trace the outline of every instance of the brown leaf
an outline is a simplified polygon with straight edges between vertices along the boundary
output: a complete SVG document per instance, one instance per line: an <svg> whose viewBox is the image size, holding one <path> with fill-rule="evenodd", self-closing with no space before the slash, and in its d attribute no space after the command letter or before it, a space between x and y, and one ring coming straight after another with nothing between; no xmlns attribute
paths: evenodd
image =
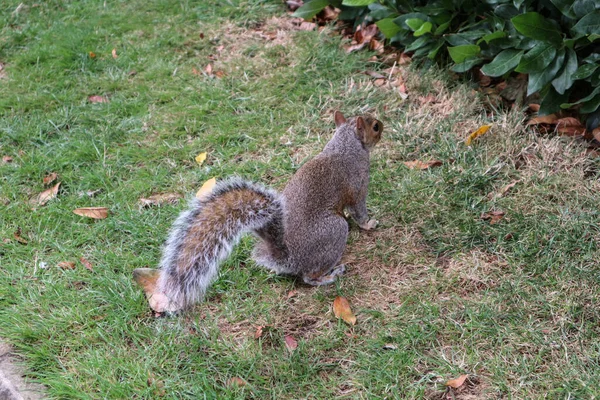
<svg viewBox="0 0 600 400"><path fill-rule="evenodd" d="M351 309L349 303L346 298L339 296L334 299L333 306L334 315L338 318L342 319L347 323L351 325L355 325L357 320L355 315L353 314Z"/></svg>
<svg viewBox="0 0 600 400"><path fill-rule="evenodd" d="M201 75L201 72L195 68L193 66L192 70L192 74L197 75L197 76Z"/></svg>
<svg viewBox="0 0 600 400"><path fill-rule="evenodd" d="M263 332L263 328L264 330L265 326L258 326L254 334L254 338L257 339L258 339L262 336Z"/></svg>
<svg viewBox="0 0 600 400"><path fill-rule="evenodd" d="M406 161L402 163L411 169L415 169L422 170L441 166L443 164L441 161L437 160L425 161L416 160L412 161Z"/></svg>
<svg viewBox="0 0 600 400"><path fill-rule="evenodd" d="M561 127L557 126L556 131L561 134L568 136L577 136L584 135L588 132L586 130L583 126L581 127L572 127L574 126Z"/></svg>
<svg viewBox="0 0 600 400"><path fill-rule="evenodd" d="M361 49L367 45L367 43L356 43L358 44L353 44L348 46L344 46L346 53L350 53Z"/></svg>
<svg viewBox="0 0 600 400"><path fill-rule="evenodd" d="M157 205L170 204L176 204L183 196L177 193L164 193L162 194L158 194L152 195L147 198L140 198L139 200L141 207L148 207Z"/></svg>
<svg viewBox="0 0 600 400"><path fill-rule="evenodd" d="M550 115L540 116L536 117L529 120L526 125L549 124L554 124L556 123L558 119L556 115L554 114L548 114Z"/></svg>
<svg viewBox="0 0 600 400"><path fill-rule="evenodd" d="M213 68L212 64L209 63L204 69L205 73L209 75L212 75Z"/></svg>
<svg viewBox="0 0 600 400"><path fill-rule="evenodd" d="M565 117L557 120L556 123L557 127L570 127L583 128L583 124L576 118L572 117Z"/></svg>
<svg viewBox="0 0 600 400"><path fill-rule="evenodd" d="M376 71L370 71L368 70L364 72L365 74L377 79L384 79L387 77Z"/></svg>
<svg viewBox="0 0 600 400"><path fill-rule="evenodd" d="M297 348L298 344L298 343L291 335L287 335L284 337L286 349L287 348L290 352L292 352Z"/></svg>
<svg viewBox="0 0 600 400"><path fill-rule="evenodd" d="M297 290L293 290L288 293L286 298L289 299L296 296L298 294Z"/></svg>
<svg viewBox="0 0 600 400"><path fill-rule="evenodd" d="M500 211L489 211L481 215L481 219L486 220L490 220L491 225L499 223L500 220L504 217L505 213L506 212Z"/></svg>
<svg viewBox="0 0 600 400"><path fill-rule="evenodd" d="M294 11L296 10L303 5L303 1L301 0L287 0L286 3L290 11Z"/></svg>
<svg viewBox="0 0 600 400"><path fill-rule="evenodd" d="M57 266L63 269L75 269L76 264L74 262L68 261L62 261L64 262L60 262L56 265L59 265Z"/></svg>
<svg viewBox="0 0 600 400"><path fill-rule="evenodd" d="M93 95L88 97L88 101L91 103L108 103L109 101L110 100L106 97L97 95Z"/></svg>
<svg viewBox="0 0 600 400"><path fill-rule="evenodd" d="M407 65L411 63L412 62L412 58L406 54L405 53L401 53L398 58L398 65Z"/></svg>
<svg viewBox="0 0 600 400"><path fill-rule="evenodd" d="M28 241L24 238L21 236L21 229L22 228L18 227L16 232L14 232L13 236L17 242L18 242L25 245L28 244Z"/></svg>
<svg viewBox="0 0 600 400"><path fill-rule="evenodd" d="M317 19L322 22L331 21L336 19L340 12L340 10L330 5L326 7L317 15ZM288 4L289 6L289 1Z"/></svg>
<svg viewBox="0 0 600 400"><path fill-rule="evenodd" d="M456 389L463 385L465 381L468 377L468 375L462 375L457 378L449 380L446 382L446 386L448 386Z"/></svg>
<svg viewBox="0 0 600 400"><path fill-rule="evenodd" d="M52 172L44 177L43 179L43 183L44 185L48 185L56 180L58 175L56 173Z"/></svg>
<svg viewBox="0 0 600 400"><path fill-rule="evenodd" d="M600 141L600 127L593 129L592 134L593 136L596 141Z"/></svg>
<svg viewBox="0 0 600 400"><path fill-rule="evenodd" d="M380 79L375 79L374 82L373 82L376 87L380 87L386 84L386 79L384 78L378 78Z"/></svg>
<svg viewBox="0 0 600 400"><path fill-rule="evenodd" d="M532 112L539 112L540 106L541 105L533 103L528 105L528 109ZM496 87L498 87L497 85Z"/></svg>
<svg viewBox="0 0 600 400"><path fill-rule="evenodd" d="M3 162L6 163L11 163L13 161L13 157L9 156L3 156L2 159Z"/></svg>
<svg viewBox="0 0 600 400"><path fill-rule="evenodd" d="M44 205L49 201L57 196L58 191L61 183L59 182L51 188L48 189L33 197L30 201L31 204L43 206Z"/></svg>
<svg viewBox="0 0 600 400"><path fill-rule="evenodd" d="M93 59L96 58L96 54L94 52L90 51L89 53L89 57Z"/></svg>
<svg viewBox="0 0 600 400"><path fill-rule="evenodd" d="M423 105L429 103L436 103L438 102L436 97L432 95L429 95L424 97L422 96L419 97L418 100L422 106Z"/></svg>
<svg viewBox="0 0 600 400"><path fill-rule="evenodd" d="M232 387L239 387L247 385L247 382L242 379L238 377L233 377L227 380L227 386Z"/></svg>
<svg viewBox="0 0 600 400"><path fill-rule="evenodd" d="M84 266L87 269L91 271L93 271L93 266L88 260L83 257L80 257L80 261Z"/></svg>
<svg viewBox="0 0 600 400"><path fill-rule="evenodd" d="M117 52L115 48L113 48L111 53L114 60L115 59L118 57Z"/></svg>
<svg viewBox="0 0 600 400"><path fill-rule="evenodd" d="M493 192L487 195L489 196L486 196L490 199L496 199L502 197L520 181L514 181L500 189L498 192L494 193Z"/></svg>
<svg viewBox="0 0 600 400"><path fill-rule="evenodd" d="M299 26L298 29L298 30L305 31L312 31L316 29L317 25L316 23L307 21L302 21Z"/></svg>
<svg viewBox="0 0 600 400"><path fill-rule="evenodd" d="M372 38L369 42L369 49L373 51L375 51L380 54L383 53L384 49L384 45L383 42L379 41L374 38Z"/></svg>
<svg viewBox="0 0 600 400"><path fill-rule="evenodd" d="M83 208L78 208L72 211L78 215L95 219L104 219L108 217L108 208L104 207L85 207Z"/></svg>
<svg viewBox="0 0 600 400"><path fill-rule="evenodd" d="M225 74L223 71L219 70L215 72L214 75L215 76L218 78L221 78L226 75Z"/></svg>

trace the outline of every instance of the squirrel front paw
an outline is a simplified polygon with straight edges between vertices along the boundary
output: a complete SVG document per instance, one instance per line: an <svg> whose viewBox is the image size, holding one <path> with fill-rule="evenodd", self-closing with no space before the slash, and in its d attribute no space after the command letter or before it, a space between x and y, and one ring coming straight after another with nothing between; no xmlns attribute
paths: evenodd
<svg viewBox="0 0 600 400"><path fill-rule="evenodd" d="M360 228L364 230L371 230L375 228L377 226L378 222L378 221L374 219L370 219L365 223L361 225L360 224Z"/></svg>

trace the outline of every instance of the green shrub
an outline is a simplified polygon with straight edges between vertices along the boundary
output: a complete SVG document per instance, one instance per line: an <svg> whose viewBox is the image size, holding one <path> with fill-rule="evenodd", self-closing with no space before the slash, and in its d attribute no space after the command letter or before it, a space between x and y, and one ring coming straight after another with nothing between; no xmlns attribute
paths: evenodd
<svg viewBox="0 0 600 400"><path fill-rule="evenodd" d="M341 9L340 19L354 21L355 26L373 21L392 45L402 47L418 58L425 58L442 62L452 60L451 70L463 73L479 65L483 73L492 77L501 77L514 71L529 74L527 95L539 92L541 99L540 114L547 114L577 105L581 114L588 114L588 129L600 125L600 12L600 2L596 0L462 0L446 0L429 1L405 0L309 0L294 15L310 19L329 4Z"/></svg>

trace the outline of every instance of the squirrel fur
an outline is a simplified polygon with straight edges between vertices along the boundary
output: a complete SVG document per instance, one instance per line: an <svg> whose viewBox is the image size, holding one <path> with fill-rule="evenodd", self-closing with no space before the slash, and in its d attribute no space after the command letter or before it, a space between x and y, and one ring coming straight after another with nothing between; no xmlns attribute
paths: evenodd
<svg viewBox="0 0 600 400"><path fill-rule="evenodd" d="M369 116L359 116L346 119L339 111L334 113L336 128L333 138L328 142L322 152L302 166L292 177L281 194L264 186L237 178L231 178L218 183L210 194L192 200L190 207L177 218L165 244L159 269L142 268L134 270L134 278L143 288L151 308L157 312L175 312L186 308L202 299L208 287L217 274L219 265L228 256L243 234L251 232L259 238L253 253L256 262L279 274L300 276L306 284L317 285L331 284L346 268L339 264L346 246L349 225L343 214L346 209L362 229L371 230L378 222L368 217L366 202L369 179L369 152L381 137L383 123Z"/></svg>

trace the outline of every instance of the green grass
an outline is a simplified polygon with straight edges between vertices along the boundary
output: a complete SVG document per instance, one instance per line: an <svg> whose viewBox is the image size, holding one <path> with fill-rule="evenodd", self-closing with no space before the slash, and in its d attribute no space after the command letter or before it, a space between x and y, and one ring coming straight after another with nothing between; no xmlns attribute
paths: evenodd
<svg viewBox="0 0 600 400"><path fill-rule="evenodd" d="M469 373L469 386L453 393L458 398L592 398L600 396L600 361L598 161L585 155L580 142L523 132L518 111L484 112L481 98L441 71L414 68L402 69L411 96L405 102L393 91L375 88L362 70L382 68L365 52L346 54L333 31L305 32L281 28L281 37L271 42L260 35L287 20L279 1L129 1L125 2L47 1L17 9L19 0L1 5L0 57L6 76L0 79L0 156L12 156L12 163L0 163L0 333L24 359L31 377L46 385L51 398L333 398L440 398L445 390L443 381ZM257 268L250 260L251 238L246 238L223 267L205 302L178 318L154 318L130 275L135 267L156 266L169 226L186 203L141 209L137 200L159 192L192 195L207 178L240 175L281 189L294 171L325 144L333 128L332 113L336 108L348 115L369 111L385 122L384 139L373 155L369 208L382 224L375 233L363 233L353 225L348 253L350 272L334 286L315 289ZM61 187L57 198L38 208L27 201L45 188L41 179L50 172L58 173ZM335 295L347 296L359 319L353 328L334 319L330 308ZM73 208L106 205L111 216L98 222L72 214ZM402 160L443 160L442 167L424 171L408 170ZM468 148L463 137L489 121L495 127ZM493 225L479 217L489 210L505 210L505 218ZM209 63L225 74L221 79L197 73ZM292 354L286 350L282 338L290 333L300 344ZM487 196L517 179L519 183L500 199ZM202 151L209 152L206 164L198 167L193 158ZM232 376L249 382L241 388L226 385ZM108 96L110 103L90 104L88 96ZM74 271L57 267L60 261L78 262ZM13 235L19 228L29 244L18 244ZM419 96L435 95L439 102L421 104ZM253 338L257 326L269 325L260 340ZM80 256L93 263L93 272L82 267ZM93 198L84 193L100 189Z"/></svg>

